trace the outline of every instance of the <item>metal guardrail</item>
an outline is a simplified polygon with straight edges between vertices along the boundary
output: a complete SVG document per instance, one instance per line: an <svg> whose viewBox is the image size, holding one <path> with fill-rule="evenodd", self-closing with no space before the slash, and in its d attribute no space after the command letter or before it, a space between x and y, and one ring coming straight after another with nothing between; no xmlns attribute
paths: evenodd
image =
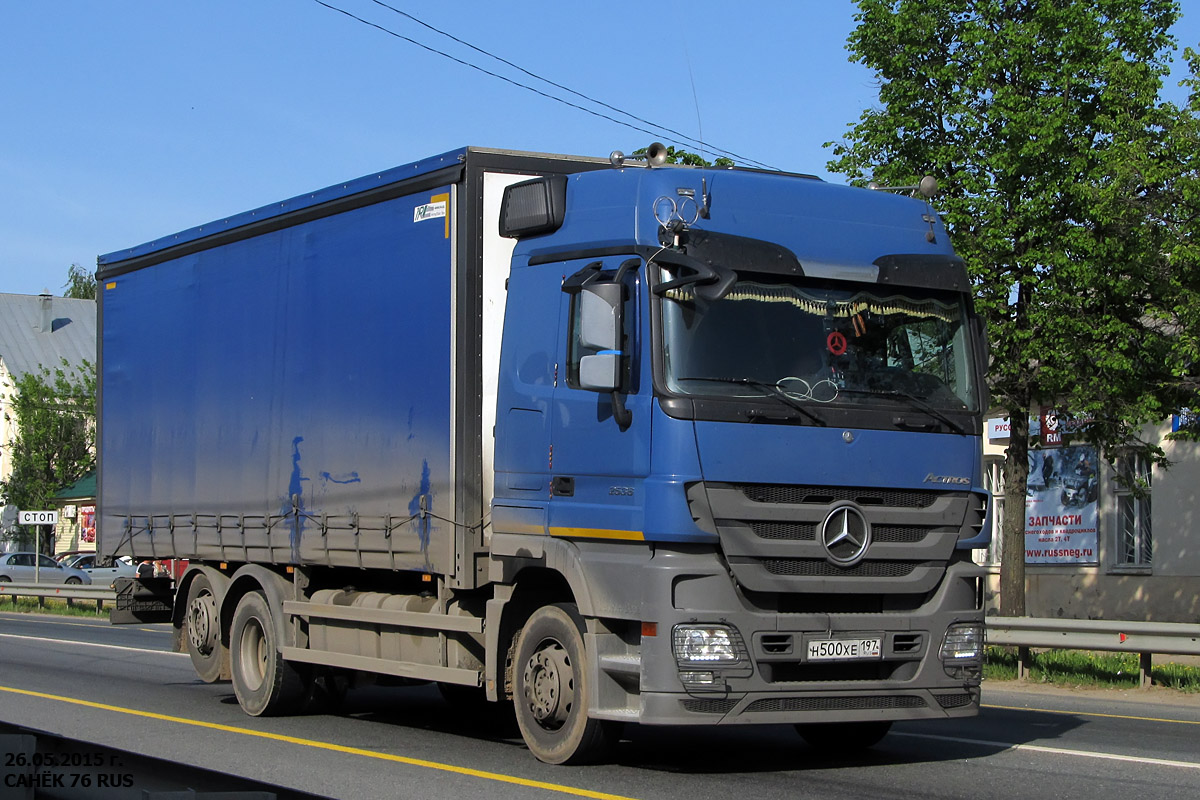
<svg viewBox="0 0 1200 800"><path fill-rule="evenodd" d="M0 582L0 599L11 597L14 605L18 597L38 597L40 604L46 598L65 599L69 605L75 601L94 601L98 610L103 609L103 603L115 603L116 593L111 587L99 585Z"/></svg>
<svg viewBox="0 0 1200 800"><path fill-rule="evenodd" d="M1141 686L1151 685L1152 654L1200 656L1200 624L1012 617L986 617L987 644L1019 647L1018 678L1028 678L1031 661L1030 648L1045 648L1138 653Z"/></svg>
<svg viewBox="0 0 1200 800"><path fill-rule="evenodd" d="M987 644L1018 647L1018 677L1023 680L1029 676L1031 661L1030 648L1138 653L1141 685L1151 686L1152 654L1200 656L1200 624L988 616L985 621ZM0 582L0 598L32 597L65 599L70 603L77 600L95 601L99 610L104 602L115 603L116 594L113 588L99 585L79 585Z"/></svg>

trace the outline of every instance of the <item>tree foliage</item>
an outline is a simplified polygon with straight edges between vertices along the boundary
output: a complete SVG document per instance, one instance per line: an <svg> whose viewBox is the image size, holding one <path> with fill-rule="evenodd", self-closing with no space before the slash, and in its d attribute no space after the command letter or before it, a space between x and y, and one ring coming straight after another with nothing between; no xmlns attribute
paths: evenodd
<svg viewBox="0 0 1200 800"><path fill-rule="evenodd" d="M992 353L989 381L993 404L1007 411L1013 427L1005 467L1007 509L1023 509L1027 485L1028 413L1034 404L1064 404L1072 415L1094 419L1086 433L1110 461L1135 449L1165 466L1163 449L1139 436L1144 426L1197 401L1196 179L1200 153L1196 96L1185 110L1159 99L1174 47L1169 30L1180 14L1171 0L1096 0L1068 3L1033 0L858 0L857 25L847 49L878 76L880 107L866 110L834 149L829 167L856 180L908 185L926 172L937 175L945 191L936 203L976 284L976 307L987 321ZM1024 515L1009 513L1003 531L1002 613L1024 615Z"/></svg>
<svg viewBox="0 0 1200 800"><path fill-rule="evenodd" d="M87 361L73 369L64 361L61 368L27 373L16 381L12 409L17 433L11 447L13 470L7 481L0 481L0 505L11 503L21 509L38 510L50 508L55 493L87 475L96 468L95 432L96 382L94 366Z"/></svg>
<svg viewBox="0 0 1200 800"><path fill-rule="evenodd" d="M77 264L72 264L68 270L68 282L63 286L66 298L96 300L96 279L94 274Z"/></svg>

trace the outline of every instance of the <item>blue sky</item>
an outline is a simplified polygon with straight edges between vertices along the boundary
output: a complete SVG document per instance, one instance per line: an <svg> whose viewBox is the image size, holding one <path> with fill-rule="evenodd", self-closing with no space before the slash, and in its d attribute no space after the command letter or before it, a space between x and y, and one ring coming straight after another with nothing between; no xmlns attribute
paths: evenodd
<svg viewBox="0 0 1200 800"><path fill-rule="evenodd" d="M0 0L0 293L60 293L72 262L93 269L96 256L355 177L467 145L604 156L614 149L630 151L657 138L543 98L438 56L307 0ZM855 7L850 0L800 0L739 3L690 0L571 2L556 0L418 3L392 0L388 3L517 65L640 117L781 169L841 180L824 170L830 154L821 145L837 138L877 96L866 68L848 62L845 46ZM534 81L431 32L369 0L325 0L385 27L529 84ZM1200 1L1184 0L1185 18L1175 32L1181 45L1200 43Z"/></svg>

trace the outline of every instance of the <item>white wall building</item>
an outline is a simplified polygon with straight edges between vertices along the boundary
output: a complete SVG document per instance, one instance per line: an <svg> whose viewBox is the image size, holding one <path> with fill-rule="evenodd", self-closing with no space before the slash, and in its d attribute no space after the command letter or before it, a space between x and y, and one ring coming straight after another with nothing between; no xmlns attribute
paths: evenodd
<svg viewBox="0 0 1200 800"><path fill-rule="evenodd" d="M1031 419L1031 436L1040 438L1040 445L1031 447L1029 488L1025 508L1017 510L1025 519L1026 612L1031 616L1089 619L1197 622L1200 614L1200 444L1166 439L1178 422L1177 417L1143 431L1143 439L1159 442L1173 464L1169 469L1153 468L1142 459L1121 459L1113 466L1106 465L1086 443L1086 431L1068 437L1066 448L1041 435L1041 419ZM992 546L976 553L977 560L991 567L989 610L997 612L1001 562L1012 555L1000 552L1000 519L1014 511L1004 508L1002 470L1009 435L1004 420L991 419L985 431L985 479L993 493ZM1123 470L1148 482L1149 494L1139 497L1117 481L1114 470Z"/></svg>

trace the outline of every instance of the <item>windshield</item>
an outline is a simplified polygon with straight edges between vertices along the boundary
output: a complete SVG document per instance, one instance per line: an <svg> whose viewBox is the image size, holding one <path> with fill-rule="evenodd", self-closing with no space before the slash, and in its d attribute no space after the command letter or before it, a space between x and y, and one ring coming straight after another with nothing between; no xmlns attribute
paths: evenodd
<svg viewBox="0 0 1200 800"><path fill-rule="evenodd" d="M689 285L663 293L662 312L667 386L672 393L724 397L761 397L781 393L798 402L882 405L900 399L950 411L975 410L977 404L964 298L955 293L924 289L890 288L742 273L728 295L712 303L696 297ZM664 269L662 280L674 277Z"/></svg>

